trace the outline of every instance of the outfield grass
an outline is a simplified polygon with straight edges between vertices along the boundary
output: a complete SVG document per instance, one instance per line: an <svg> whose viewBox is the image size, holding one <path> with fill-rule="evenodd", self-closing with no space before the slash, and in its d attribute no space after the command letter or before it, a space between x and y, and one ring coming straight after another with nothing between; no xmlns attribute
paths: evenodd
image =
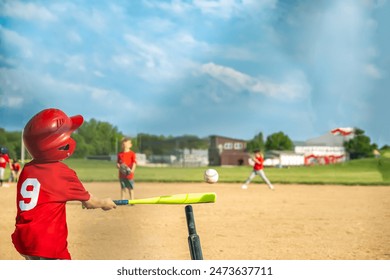
<svg viewBox="0 0 390 280"><path fill-rule="evenodd" d="M266 168L265 171L268 177L273 183L300 184L332 184L355 185L386 185L390 186L390 158L382 158L381 160L375 159L370 159L356 160L340 164L321 166L312 166L281 168ZM209 167L184 168L178 167L150 167L138 166L136 172L136 182L200 182L203 178L203 171ZM107 161L76 159L69 159L64 162L70 167L76 171L80 179L85 182L96 181L116 181L118 172L114 162ZM251 167L246 166L244 167L212 167L219 172L219 182L243 183L251 171ZM260 181L260 178L256 178L255 181Z"/></svg>
<svg viewBox="0 0 390 280"><path fill-rule="evenodd" d="M386 157L379 159L367 159L350 161L345 163L325 166L308 166L284 168L265 168L265 173L272 183L295 184L331 184L354 185L383 185L390 186L390 158ZM136 182L201 182L203 179L203 172L209 167L152 167L138 166L136 172ZM63 162L76 171L79 178L84 182L110 182L118 180L118 171L116 168L116 163L111 161L78 159L68 159ZM251 172L251 167L247 166L235 167L211 167L218 171L219 175L219 181L229 183L243 183ZM6 169L5 178L7 179L9 175L9 168ZM261 180L258 176L254 181L259 181Z"/></svg>

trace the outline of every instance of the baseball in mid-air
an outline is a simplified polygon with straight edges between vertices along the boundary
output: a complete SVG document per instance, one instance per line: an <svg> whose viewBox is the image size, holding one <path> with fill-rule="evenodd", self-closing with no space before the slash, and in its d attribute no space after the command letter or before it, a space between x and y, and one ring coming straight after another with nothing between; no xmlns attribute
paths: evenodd
<svg viewBox="0 0 390 280"><path fill-rule="evenodd" d="M218 172L214 169L207 169L204 173L204 181L208 183L212 184L217 182L219 178L219 176Z"/></svg>

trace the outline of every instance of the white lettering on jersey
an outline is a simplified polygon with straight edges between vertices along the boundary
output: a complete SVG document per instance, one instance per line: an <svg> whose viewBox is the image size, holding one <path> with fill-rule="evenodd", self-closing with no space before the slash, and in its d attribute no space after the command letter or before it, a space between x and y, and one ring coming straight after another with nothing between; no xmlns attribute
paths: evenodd
<svg viewBox="0 0 390 280"><path fill-rule="evenodd" d="M23 198L30 198L31 200L27 203L23 200L19 200L19 208L23 211L27 211L33 209L37 204L41 184L40 183L36 178L27 178L22 184L20 192ZM27 190L28 186L32 186L33 187L31 190Z"/></svg>

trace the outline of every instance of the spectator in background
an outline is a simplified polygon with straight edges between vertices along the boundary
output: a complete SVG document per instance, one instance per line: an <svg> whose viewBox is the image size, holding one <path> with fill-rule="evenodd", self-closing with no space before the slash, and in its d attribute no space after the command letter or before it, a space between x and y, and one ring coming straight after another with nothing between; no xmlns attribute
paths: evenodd
<svg viewBox="0 0 390 280"><path fill-rule="evenodd" d="M0 187L4 186L3 185L5 170L10 161L9 158L7 151L7 149L3 147L1 147L0 150Z"/></svg>
<svg viewBox="0 0 390 280"><path fill-rule="evenodd" d="M16 159L11 160L10 164L10 168L11 170L10 176L8 181L11 182L17 182L21 171L21 166L18 160L18 159L14 158Z"/></svg>

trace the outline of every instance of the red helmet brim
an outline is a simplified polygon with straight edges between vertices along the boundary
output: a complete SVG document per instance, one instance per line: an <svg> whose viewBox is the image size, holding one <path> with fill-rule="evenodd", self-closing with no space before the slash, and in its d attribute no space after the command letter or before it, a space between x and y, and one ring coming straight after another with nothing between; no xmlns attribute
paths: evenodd
<svg viewBox="0 0 390 280"><path fill-rule="evenodd" d="M84 120L82 116L81 115L78 115L74 116L70 117L70 118L72 122L71 130L73 131L77 129L82 125Z"/></svg>

